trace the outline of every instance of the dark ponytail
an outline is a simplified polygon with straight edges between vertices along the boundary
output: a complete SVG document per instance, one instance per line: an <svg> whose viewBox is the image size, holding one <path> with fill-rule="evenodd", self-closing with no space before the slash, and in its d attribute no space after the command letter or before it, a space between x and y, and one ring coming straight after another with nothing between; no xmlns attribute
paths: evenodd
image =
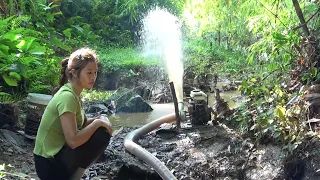
<svg viewBox="0 0 320 180"><path fill-rule="evenodd" d="M58 87L57 87L53 90L52 95L54 95L62 86L68 82L68 74L67 76L68 72L67 73L69 58L66 58L62 60L61 63L61 70L60 74L59 83Z"/></svg>

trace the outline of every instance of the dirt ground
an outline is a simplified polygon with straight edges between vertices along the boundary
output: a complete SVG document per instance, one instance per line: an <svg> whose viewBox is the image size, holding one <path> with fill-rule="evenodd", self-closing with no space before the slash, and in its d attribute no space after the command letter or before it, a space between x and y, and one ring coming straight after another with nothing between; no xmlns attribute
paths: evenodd
<svg viewBox="0 0 320 180"><path fill-rule="evenodd" d="M165 124L160 128L144 136L138 143L163 162L173 173L177 178L182 180L197 179L239 180L246 179L250 180L271 179L275 180L286 179L320 179L319 169L320 165L318 149L320 145L319 141L315 141L303 151L310 156L299 156L293 158L290 165L288 159L283 158L281 148L275 145L256 145L249 139L245 139L232 130L222 124L216 125L210 125L194 127L184 124L181 131L173 130L173 125L169 124ZM125 180L142 179L161 179L157 173L148 165L126 151L123 145L123 141L128 132L132 131L135 128L121 128L113 137L103 156L87 170L82 179L121 179ZM34 142L25 138L18 133L14 133L10 131L1 129L0 132L0 157L1 163L6 163L4 168L6 173L4 179L38 179L35 172L32 153Z"/></svg>

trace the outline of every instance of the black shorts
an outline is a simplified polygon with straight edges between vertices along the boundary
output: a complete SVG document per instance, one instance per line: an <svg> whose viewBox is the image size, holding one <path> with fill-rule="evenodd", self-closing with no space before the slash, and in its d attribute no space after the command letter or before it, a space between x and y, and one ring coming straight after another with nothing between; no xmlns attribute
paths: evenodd
<svg viewBox="0 0 320 180"><path fill-rule="evenodd" d="M105 128L101 127L96 130L96 131L87 142L77 148L73 149L66 145L52 158L46 158L34 154L34 158L36 171L38 176L41 180L68 180L77 169L78 168L87 168L97 160L102 154L106 148L109 143L111 136Z"/></svg>

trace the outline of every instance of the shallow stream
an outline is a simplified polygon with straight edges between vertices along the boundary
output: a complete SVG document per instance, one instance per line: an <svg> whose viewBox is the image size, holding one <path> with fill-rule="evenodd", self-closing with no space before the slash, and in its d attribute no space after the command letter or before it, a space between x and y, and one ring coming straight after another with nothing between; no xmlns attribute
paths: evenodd
<svg viewBox="0 0 320 180"><path fill-rule="evenodd" d="M123 126L124 127L129 127L140 126L157 119L165 115L172 113L174 113L174 105L173 103L169 103L167 104L150 104L153 108L154 110L150 112L144 113L122 113L116 114L109 116L109 120L112 122L114 129L117 129ZM233 108L237 106L237 102L234 101L233 98L240 95L241 94L237 91L228 91L220 93L220 94L223 99L228 102L230 108ZM209 94L209 105L212 106L215 101L214 95L213 94Z"/></svg>

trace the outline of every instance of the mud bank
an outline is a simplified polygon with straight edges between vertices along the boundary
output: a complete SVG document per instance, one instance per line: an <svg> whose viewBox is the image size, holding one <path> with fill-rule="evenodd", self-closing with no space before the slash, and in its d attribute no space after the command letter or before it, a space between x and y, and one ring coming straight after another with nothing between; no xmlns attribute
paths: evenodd
<svg viewBox="0 0 320 180"><path fill-rule="evenodd" d="M260 146L256 147L249 139L244 139L232 130L222 125L215 126L211 125L198 127L194 128L186 126L179 132L173 129L171 125L167 124L157 130L146 135L139 140L139 144L161 160L174 174L179 179L276 179L282 179L283 175L282 161L280 157L281 149L276 146ZM123 144L123 140L126 135L133 128L121 128L118 133L114 136L112 142L105 152L104 157L104 161L92 165L88 170L84 179L161 179L153 169L125 151Z"/></svg>
<svg viewBox="0 0 320 180"><path fill-rule="evenodd" d="M294 155L286 158L282 157L281 147L274 145L256 145L249 139L245 139L231 129L222 124L201 126L195 128L184 124L182 129L179 131L174 130L174 125L166 124L158 129L144 136L138 143L162 161L173 173L177 178L182 180L197 179L211 179L238 180L247 179L251 180L268 179L278 180L283 179L290 179L295 180L306 179L315 180L320 178L319 168L320 166L320 155L318 151L320 144L319 140L314 139L300 147ZM157 173L148 165L129 153L124 148L123 143L125 136L136 128L120 128L114 135L108 147L98 161L88 168L82 179L111 179L115 180L119 179L124 180L148 179L153 180L161 179ZM38 179L35 172L32 151L35 142L26 139L21 135L8 130L0 129L0 158L1 162L6 164L4 171L7 172L5 179Z"/></svg>

